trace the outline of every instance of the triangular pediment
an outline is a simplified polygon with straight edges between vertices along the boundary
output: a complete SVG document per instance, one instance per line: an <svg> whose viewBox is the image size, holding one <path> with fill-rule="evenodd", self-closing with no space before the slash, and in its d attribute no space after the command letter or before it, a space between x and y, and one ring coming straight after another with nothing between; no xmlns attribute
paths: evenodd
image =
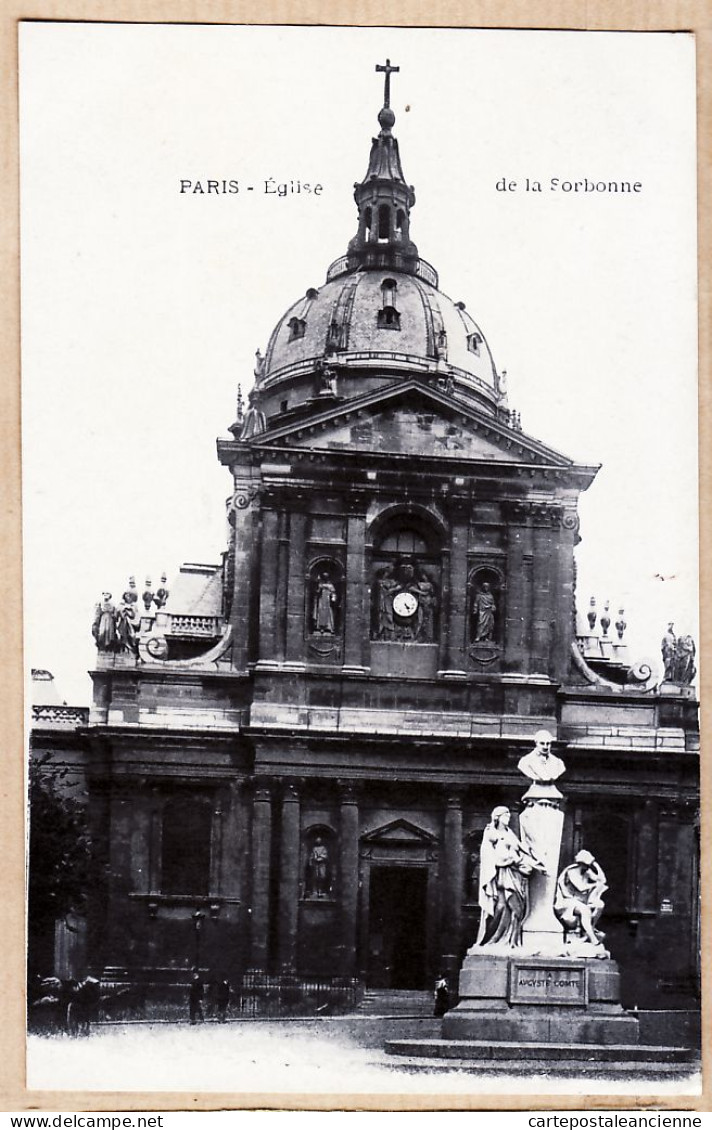
<svg viewBox="0 0 712 1130"><path fill-rule="evenodd" d="M418 843L429 846L438 841L436 836L402 818L397 819L370 832L362 837L362 843L397 843L402 844L406 842L411 844Z"/></svg>
<svg viewBox="0 0 712 1130"><path fill-rule="evenodd" d="M269 430L256 437L253 445L305 450L367 452L386 455L405 455L443 459L572 467L572 460L471 405L415 380L394 383L374 392L338 404L309 416Z"/></svg>

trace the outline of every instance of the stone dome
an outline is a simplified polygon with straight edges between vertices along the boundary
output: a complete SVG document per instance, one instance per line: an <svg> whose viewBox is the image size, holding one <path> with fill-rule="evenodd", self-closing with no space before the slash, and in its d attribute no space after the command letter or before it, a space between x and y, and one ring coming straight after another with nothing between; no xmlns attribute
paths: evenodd
<svg viewBox="0 0 712 1130"><path fill-rule="evenodd" d="M501 398L495 365L484 335L461 301L455 302L437 288L437 276L430 266L419 259L417 275L388 268L367 267L336 274L340 261L332 266L326 284L319 289L310 289L284 313L271 335L259 377L260 404L268 417L284 408L285 397L290 410L304 399L298 392L303 378L311 377L320 361L338 370L341 395L355 395L402 375L419 375L427 381L451 381L451 391L495 405ZM308 379L303 390L307 399L312 394ZM350 373L359 386L349 390Z"/></svg>
<svg viewBox="0 0 712 1130"><path fill-rule="evenodd" d="M271 334L264 359L258 354L250 418L241 435L246 439L283 416L304 415L329 399L348 400L374 391L400 378L419 379L502 419L509 419L503 376L498 375L485 337L464 306L440 292L437 271L421 257L410 235L410 217L416 194L404 177L397 140L391 131L395 120L389 101L389 68L385 67L384 105L378 117L381 132L373 138L365 177L353 187L359 225L344 255L331 264L323 287L309 289L284 314Z"/></svg>

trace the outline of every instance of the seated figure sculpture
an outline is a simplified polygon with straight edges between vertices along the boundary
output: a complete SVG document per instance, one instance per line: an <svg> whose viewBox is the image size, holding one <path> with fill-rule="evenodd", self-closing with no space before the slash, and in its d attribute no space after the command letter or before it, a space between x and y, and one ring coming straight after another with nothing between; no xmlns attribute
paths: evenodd
<svg viewBox="0 0 712 1130"><path fill-rule="evenodd" d="M573 862L561 872L557 884L554 910L565 929L567 943L601 950L604 934L595 928L604 908L602 896L608 888L605 874L591 853L582 849L577 854Z"/></svg>
<svg viewBox="0 0 712 1130"><path fill-rule="evenodd" d="M480 855L479 905L482 913L476 946L500 945L515 948L521 945L523 924L528 910L528 880L533 870L545 871L544 865L520 840L510 827L510 811L505 805L493 809L490 822L484 830Z"/></svg>

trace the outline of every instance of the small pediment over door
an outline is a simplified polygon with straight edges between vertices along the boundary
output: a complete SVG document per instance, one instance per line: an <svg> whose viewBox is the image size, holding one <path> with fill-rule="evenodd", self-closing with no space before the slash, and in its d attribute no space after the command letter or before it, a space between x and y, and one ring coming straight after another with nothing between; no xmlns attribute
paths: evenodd
<svg viewBox="0 0 712 1130"><path fill-rule="evenodd" d="M360 850L361 857L385 864L412 863L429 863L437 858L438 837L407 820L400 818L376 829L362 836Z"/></svg>

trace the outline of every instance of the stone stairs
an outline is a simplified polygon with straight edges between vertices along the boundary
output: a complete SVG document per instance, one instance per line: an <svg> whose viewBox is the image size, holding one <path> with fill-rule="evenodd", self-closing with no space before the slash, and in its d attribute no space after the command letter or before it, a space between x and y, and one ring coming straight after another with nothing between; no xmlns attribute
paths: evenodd
<svg viewBox="0 0 712 1130"><path fill-rule="evenodd" d="M385 1017L431 1017L433 1013L433 995L430 991L377 989L367 989L363 998L355 1010L357 1015Z"/></svg>

